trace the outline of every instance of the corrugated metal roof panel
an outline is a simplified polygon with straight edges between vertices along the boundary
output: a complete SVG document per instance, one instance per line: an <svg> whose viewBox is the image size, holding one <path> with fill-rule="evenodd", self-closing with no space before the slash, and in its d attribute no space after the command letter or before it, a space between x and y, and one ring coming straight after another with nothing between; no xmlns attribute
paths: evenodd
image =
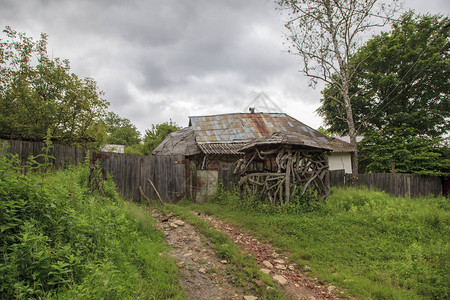
<svg viewBox="0 0 450 300"><path fill-rule="evenodd" d="M194 116L190 117L190 123L195 130L197 144L216 143L250 142L254 139L269 135L277 132L286 133L297 133L305 135L319 144L323 143L324 148L335 144L334 141L308 126L284 113L236 113L232 114L228 114L205 116ZM346 152L353 151L351 147L339 145L335 148L340 152Z"/></svg>
<svg viewBox="0 0 450 300"><path fill-rule="evenodd" d="M328 145L324 143L320 143L303 134L299 133L285 133L277 132L267 136L261 137L250 142L245 144L240 150L244 150L256 147L262 145L277 145L281 144L286 145L293 145L298 146L304 148L312 148L322 150L332 150Z"/></svg>

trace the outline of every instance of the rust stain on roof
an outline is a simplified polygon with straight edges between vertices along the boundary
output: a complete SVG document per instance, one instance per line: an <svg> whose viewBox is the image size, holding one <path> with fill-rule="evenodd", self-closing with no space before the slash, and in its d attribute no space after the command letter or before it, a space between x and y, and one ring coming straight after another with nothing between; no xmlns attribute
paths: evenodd
<svg viewBox="0 0 450 300"><path fill-rule="evenodd" d="M250 113L250 119L253 124L255 129L263 136L266 136L271 133L270 132L268 128L262 119L260 115L261 114Z"/></svg>
<svg viewBox="0 0 450 300"><path fill-rule="evenodd" d="M334 151L338 149L340 153L346 150L350 152L354 150L343 145L339 144L310 127L284 113L234 113L230 114L203 116L190 116L189 126L195 131L195 140L198 145L205 144L217 144L208 148L211 152L232 152L236 151L217 145L223 143L231 144L240 143L247 143L259 138L267 136L275 133L300 134L305 138L325 149L331 147Z"/></svg>
<svg viewBox="0 0 450 300"><path fill-rule="evenodd" d="M239 150L244 151L258 146L265 145L290 145L309 148L318 149L328 151L333 150L327 144L323 142L319 142L305 135L300 133L295 133L277 132L254 140L246 144Z"/></svg>

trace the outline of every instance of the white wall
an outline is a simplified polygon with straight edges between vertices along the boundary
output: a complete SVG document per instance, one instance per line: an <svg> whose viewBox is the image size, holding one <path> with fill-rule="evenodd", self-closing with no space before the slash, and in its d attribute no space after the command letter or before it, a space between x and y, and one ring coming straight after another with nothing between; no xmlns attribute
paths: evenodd
<svg viewBox="0 0 450 300"><path fill-rule="evenodd" d="M328 156L329 170L339 170L344 169L346 174L347 173L352 173L351 160L351 154L347 152L342 153L338 153L334 152L335 153L332 153Z"/></svg>

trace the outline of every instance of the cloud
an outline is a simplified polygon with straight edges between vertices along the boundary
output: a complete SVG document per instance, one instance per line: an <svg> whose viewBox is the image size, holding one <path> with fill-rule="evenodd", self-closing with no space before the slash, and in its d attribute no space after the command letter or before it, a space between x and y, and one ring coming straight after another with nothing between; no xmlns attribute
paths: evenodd
<svg viewBox="0 0 450 300"><path fill-rule="evenodd" d="M307 124L317 128L322 122L313 111L319 106L320 88L314 90L308 87L308 80L299 72L300 62L298 57L287 54L283 45L283 24L273 2L268 0L233 0L221 1L199 0L190 1L168 0L136 0L132 1L114 0L40 0L0 0L0 18L2 27L8 25L37 39L42 31L49 35L49 52L54 57L68 58L71 62L72 70L80 76L94 78L110 103L110 109L122 116L128 118L143 132L154 124L170 120L186 127L189 115L202 115L242 111L261 91L265 91L283 110ZM419 6L436 7L448 13L450 4L442 0L431 0L424 4L419 0L409 1L408 5L414 4L416 9L424 9Z"/></svg>

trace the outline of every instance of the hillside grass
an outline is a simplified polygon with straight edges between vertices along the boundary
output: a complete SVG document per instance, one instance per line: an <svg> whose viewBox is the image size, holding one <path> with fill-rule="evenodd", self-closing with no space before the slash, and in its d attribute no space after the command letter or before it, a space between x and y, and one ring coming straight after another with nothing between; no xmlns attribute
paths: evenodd
<svg viewBox="0 0 450 300"><path fill-rule="evenodd" d="M72 167L54 173L30 172L30 164L26 176L23 168L19 166L18 159L7 155L1 155L0 160L0 299L28 299L32 298L49 299L181 299L185 296L177 279L178 271L174 261L167 256L168 247L165 243L161 233L156 229L153 218L141 208L120 198L112 181L108 180L101 182L106 197L100 196L98 191L88 188L89 166ZM38 165L36 169L45 169Z"/></svg>
<svg viewBox="0 0 450 300"><path fill-rule="evenodd" d="M301 268L307 265L311 267L311 276L316 276L330 284L340 287L347 295L368 299L448 299L450 295L449 275L450 249L449 245L450 227L449 198L396 198L381 192L350 188L352 189L333 189L328 201L323 207L303 213L268 213L266 208L257 205L241 202L236 192L222 192L210 203L200 205L185 203L191 209L218 216L263 239L268 241L287 252L290 260Z"/></svg>

